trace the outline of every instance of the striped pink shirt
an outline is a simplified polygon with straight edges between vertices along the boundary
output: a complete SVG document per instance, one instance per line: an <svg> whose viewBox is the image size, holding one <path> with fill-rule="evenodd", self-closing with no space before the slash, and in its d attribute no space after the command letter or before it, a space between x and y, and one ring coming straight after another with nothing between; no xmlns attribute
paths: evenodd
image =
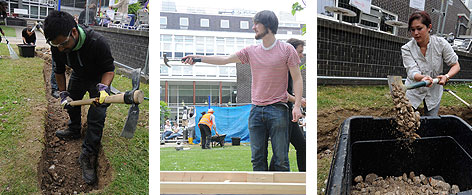
<svg viewBox="0 0 472 195"><path fill-rule="evenodd" d="M287 102L288 98L286 90L288 85L288 75L289 67L298 66L300 60L294 47L287 43L276 40L275 45L265 49L262 44L249 46L235 53L243 64L250 64L252 75L252 85L251 94L252 104L264 106L278 102Z"/></svg>

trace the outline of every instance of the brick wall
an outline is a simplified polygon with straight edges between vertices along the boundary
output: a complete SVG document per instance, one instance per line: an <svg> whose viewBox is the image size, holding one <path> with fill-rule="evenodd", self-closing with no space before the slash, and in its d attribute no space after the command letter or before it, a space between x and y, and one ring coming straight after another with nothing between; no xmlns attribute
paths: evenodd
<svg viewBox="0 0 472 195"><path fill-rule="evenodd" d="M343 24L334 21L318 18L317 63L317 76L356 77L385 78L389 75L397 75L406 78L406 72L402 62L401 50L401 46L408 42L410 38L395 36L366 29L360 28L356 26ZM461 65L461 72L453 78L469 79L472 74L472 54L459 51L455 51L459 56L459 62ZM337 80L318 79L318 84L385 84L387 81ZM444 66L444 73L449 70L449 66Z"/></svg>
<svg viewBox="0 0 472 195"><path fill-rule="evenodd" d="M252 76L250 66L246 64L243 64L237 63L236 67L237 69L237 103L251 103L251 92ZM303 97L306 97L306 69L305 69L301 71L301 72L303 80ZM305 64L306 62L304 57L301 64Z"/></svg>
<svg viewBox="0 0 472 195"><path fill-rule="evenodd" d="M149 41L149 33L145 31L140 31L123 29L115 28L93 27L94 30L105 36L108 41L115 61L134 68L144 68L148 49Z"/></svg>

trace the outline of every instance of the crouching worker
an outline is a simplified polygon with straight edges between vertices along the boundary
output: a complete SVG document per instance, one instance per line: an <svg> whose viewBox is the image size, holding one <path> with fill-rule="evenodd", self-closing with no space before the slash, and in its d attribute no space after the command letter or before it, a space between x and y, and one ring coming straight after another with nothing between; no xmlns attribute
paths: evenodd
<svg viewBox="0 0 472 195"><path fill-rule="evenodd" d="M209 109L207 114L204 114L201 118L198 124L201 134L201 143L202 149L211 149L210 145L211 139L211 129L214 125L215 132L217 136L218 134L218 132L216 130L216 125L215 116L213 115L214 111L213 109Z"/></svg>
<svg viewBox="0 0 472 195"><path fill-rule="evenodd" d="M98 104L90 106L87 117L87 128L81 149L79 160L82 171L82 177L86 183L91 184L95 183L97 179L96 169L97 165L97 158L101 141L104 124L106 116L106 111L109 104L104 103L105 98L109 95L110 91L109 87L114 77L114 69L113 58L108 44L104 37L88 27L76 23L73 16L65 12L59 11L52 11L45 20L44 25L45 38L51 47L52 57L55 63L54 73L60 93L61 103L67 109L70 119L67 129L56 131L56 136L62 139L77 139L81 138L81 106L71 107L66 106L72 100L81 100L88 91L91 98L99 98ZM73 70L69 80L67 90L66 88L65 65L70 66Z"/></svg>

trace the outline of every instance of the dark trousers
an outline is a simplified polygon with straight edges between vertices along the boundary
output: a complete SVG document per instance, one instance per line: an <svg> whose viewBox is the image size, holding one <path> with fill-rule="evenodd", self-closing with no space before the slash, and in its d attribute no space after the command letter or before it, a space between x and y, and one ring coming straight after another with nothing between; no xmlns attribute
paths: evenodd
<svg viewBox="0 0 472 195"><path fill-rule="evenodd" d="M82 152L88 155L89 154L95 155L98 154L102 136L104 124L106 116L106 111L109 104L102 104L98 106L91 105L88 111L87 118L87 129L85 138L82 145ZM89 92L90 98L99 97L99 93L96 86L100 81L91 81L80 78L74 75L74 72L69 80L68 91L70 96L74 101L83 99L86 92ZM79 105L68 110L70 121L69 128L72 130L76 130L80 131L81 127L81 108Z"/></svg>
<svg viewBox="0 0 472 195"><path fill-rule="evenodd" d="M292 109L289 109L289 131L290 143L295 147L297 160L297 165L300 172L306 172L306 140L304 135L302 129L301 130L297 122L292 122L291 120L293 119L292 114ZM275 164L274 159L271 159L270 167L269 170L273 171L275 170L274 165Z"/></svg>
<svg viewBox="0 0 472 195"><path fill-rule="evenodd" d="M199 130L200 128L201 136L201 143L202 149L210 148L211 132L210 128L207 125L203 124L198 124Z"/></svg>
<svg viewBox="0 0 472 195"><path fill-rule="evenodd" d="M58 91L58 86L56 81L54 69L55 69L55 62L53 58L52 59L52 66L51 77L50 79L52 92L57 91Z"/></svg>

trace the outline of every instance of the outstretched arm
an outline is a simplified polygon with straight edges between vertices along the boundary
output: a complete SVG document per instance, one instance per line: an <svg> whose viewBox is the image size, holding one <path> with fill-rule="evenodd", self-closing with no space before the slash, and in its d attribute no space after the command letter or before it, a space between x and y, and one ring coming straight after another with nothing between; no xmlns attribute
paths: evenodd
<svg viewBox="0 0 472 195"><path fill-rule="evenodd" d="M200 58L202 62L215 65L225 65L229 63L239 63L240 61L237 55L235 54L230 54L232 55L220 56L210 56L194 55L190 55L186 56L183 58L181 59L185 59L184 64L189 64L194 65L195 63L193 60L193 58Z"/></svg>

